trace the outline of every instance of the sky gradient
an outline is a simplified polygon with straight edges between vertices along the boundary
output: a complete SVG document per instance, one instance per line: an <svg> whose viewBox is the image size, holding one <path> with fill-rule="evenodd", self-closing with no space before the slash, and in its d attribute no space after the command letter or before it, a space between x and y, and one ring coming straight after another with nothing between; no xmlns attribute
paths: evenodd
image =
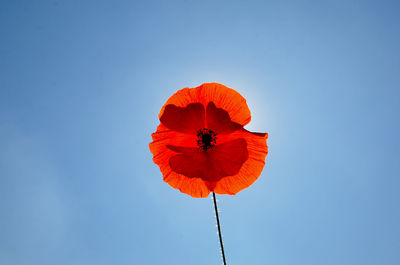
<svg viewBox="0 0 400 265"><path fill-rule="evenodd" d="M399 117L400 109L400 6L397 1L84 1L40 1L4 0L0 5L0 265L84 265L221 264L219 246L211 198L195 199L172 188L162 181L161 173L153 161L148 145L159 121L157 115L164 102L178 89L197 86L205 82L218 82L235 89L246 98L252 114L249 130L269 133L269 152L263 173L251 187L234 196L217 196L228 265L378 265L400 265L400 195Z"/></svg>

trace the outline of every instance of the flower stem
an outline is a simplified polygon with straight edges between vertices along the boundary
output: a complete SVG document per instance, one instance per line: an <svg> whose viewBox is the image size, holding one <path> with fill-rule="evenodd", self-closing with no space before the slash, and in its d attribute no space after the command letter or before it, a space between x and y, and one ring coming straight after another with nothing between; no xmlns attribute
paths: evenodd
<svg viewBox="0 0 400 265"><path fill-rule="evenodd" d="M219 238L220 244L222 255L223 260L223 264L226 265L226 261L225 256L224 249L223 245L222 236L220 225L218 212L217 203L216 197L214 191L213 193L213 198L215 211L217 224Z"/></svg>

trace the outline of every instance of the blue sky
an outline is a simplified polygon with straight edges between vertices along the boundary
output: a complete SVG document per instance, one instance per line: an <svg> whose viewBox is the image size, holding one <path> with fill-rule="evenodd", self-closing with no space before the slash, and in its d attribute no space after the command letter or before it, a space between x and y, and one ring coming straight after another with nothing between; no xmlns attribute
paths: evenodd
<svg viewBox="0 0 400 265"><path fill-rule="evenodd" d="M268 132L270 150L263 173L251 187L234 196L218 196L228 264L321 265L396 265L400 263L399 159L400 67L400 5L395 1L80 1L5 1L0 6L0 263L10 265L196 264L221 264L212 199L194 199L171 188L163 181L158 168L151 160L148 144L158 123L157 113L168 97L178 89L197 86L205 82L218 82L234 88L246 97L252 114L252 120L247 129Z"/></svg>

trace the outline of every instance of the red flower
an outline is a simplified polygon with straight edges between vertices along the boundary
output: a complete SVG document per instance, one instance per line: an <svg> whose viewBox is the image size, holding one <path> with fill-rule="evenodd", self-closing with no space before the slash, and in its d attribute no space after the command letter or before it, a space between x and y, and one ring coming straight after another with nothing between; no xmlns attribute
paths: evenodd
<svg viewBox="0 0 400 265"><path fill-rule="evenodd" d="M181 89L169 98L161 110L159 116L161 122L156 132L152 134L153 141L149 146L153 156L153 160L160 168L165 182L181 191L194 197L207 197L211 191L220 194L234 194L248 187L259 177L265 164L265 158L268 152L266 141L268 133L252 133L242 127L249 123L251 118L249 109L244 98L234 90L218 83L206 83L198 87Z"/></svg>

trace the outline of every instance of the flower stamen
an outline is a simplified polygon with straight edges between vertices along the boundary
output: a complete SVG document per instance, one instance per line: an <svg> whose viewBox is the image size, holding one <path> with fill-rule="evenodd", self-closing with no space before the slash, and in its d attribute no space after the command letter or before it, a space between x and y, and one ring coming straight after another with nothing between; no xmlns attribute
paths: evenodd
<svg viewBox="0 0 400 265"><path fill-rule="evenodd" d="M197 136L198 138L197 143L199 147L206 151L216 145L217 133L212 130L205 128L198 130Z"/></svg>

